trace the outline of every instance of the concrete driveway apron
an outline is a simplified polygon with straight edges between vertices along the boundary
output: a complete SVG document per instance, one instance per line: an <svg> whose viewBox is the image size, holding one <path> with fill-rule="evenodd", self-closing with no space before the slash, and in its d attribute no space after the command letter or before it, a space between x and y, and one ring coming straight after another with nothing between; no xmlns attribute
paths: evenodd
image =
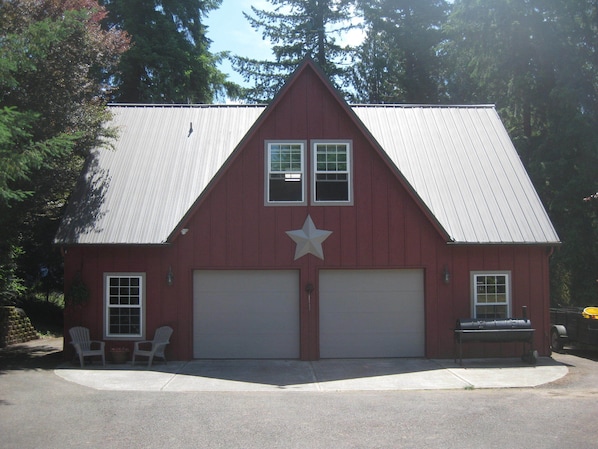
<svg viewBox="0 0 598 449"><path fill-rule="evenodd" d="M534 387L560 379L568 373L566 366L549 358L540 358L536 365L529 365L518 359L465 359L462 367L451 360L438 360L415 358L401 359L340 359L309 362L293 360L199 360L158 363L149 368L144 364L102 365L96 362L81 369L71 364L64 364L55 369L55 373L65 380L99 390L144 391L312 391L360 391L461 389Z"/></svg>

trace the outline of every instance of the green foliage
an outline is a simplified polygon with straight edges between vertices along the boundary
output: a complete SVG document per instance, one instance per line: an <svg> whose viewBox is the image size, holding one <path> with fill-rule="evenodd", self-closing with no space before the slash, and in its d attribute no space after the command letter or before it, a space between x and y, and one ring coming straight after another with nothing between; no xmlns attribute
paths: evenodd
<svg viewBox="0 0 598 449"><path fill-rule="evenodd" d="M454 3L452 12L444 27L446 38L441 48L445 69L447 90L453 103L496 103L499 112L563 242L551 260L551 287L553 303L594 304L598 299L598 287L595 268L598 264L598 236L590 208L581 199L598 189L598 102L598 63L595 37L598 30L598 5L590 0L551 2L536 0L521 2L486 0L461 0Z"/></svg>
<svg viewBox="0 0 598 449"><path fill-rule="evenodd" d="M17 264L16 262L18 258L23 252L21 248L6 244L0 247L0 305L13 304L16 299L25 293L25 287L22 280L16 276Z"/></svg>
<svg viewBox="0 0 598 449"><path fill-rule="evenodd" d="M89 300L90 296L90 292L86 285L83 281L80 273L77 273L64 299L66 304L75 305L81 305L85 303Z"/></svg>
<svg viewBox="0 0 598 449"><path fill-rule="evenodd" d="M104 143L114 135L114 130L107 129L104 124L109 117L105 104L106 86L102 79L115 67L119 56L129 45L125 34L117 30L103 31L99 24L106 14L94 0L38 0L13 0L0 3L0 228L3 232L0 259L0 295L13 298L23 293L23 287L32 288L42 284L46 289L61 283L60 258L51 245L59 219L85 159L91 148ZM40 283L40 266L48 267L53 281Z"/></svg>
<svg viewBox="0 0 598 449"><path fill-rule="evenodd" d="M214 97L225 92L232 96L238 94L238 87L226 80L226 76L215 67L224 55L212 55L209 51L210 42L206 36L206 28L202 23L202 17L220 5L220 0L207 1L203 0L105 0L105 4L110 13L105 23L108 29L115 27L126 31L132 36L132 48L122 56L119 68L112 81L118 89L114 97L115 101L131 103L208 103L213 101Z"/></svg>
<svg viewBox="0 0 598 449"><path fill-rule="evenodd" d="M4 206L8 206L15 201L21 201L34 194L32 190L23 190L18 187L17 181L30 181L30 173L40 168L46 159L63 157L71 152L77 140L81 133L62 133L42 141L33 141L32 125L37 122L39 115L31 112L20 113L13 107L4 107L0 112L0 201Z"/></svg>
<svg viewBox="0 0 598 449"><path fill-rule="evenodd" d="M312 57L351 100L369 102L408 102L495 103L500 114L563 242L551 259L551 289L554 302L586 305L598 301L598 212L594 195L598 190L598 60L598 6L594 0L545 1L475 0L269 0L272 10L253 9L246 19L272 43L273 60L259 61L239 56L232 57L234 67L255 86L242 94L250 101L270 101L304 56ZM111 16L93 0L13 0L0 3L0 230L0 298L6 301L24 293L25 285L47 290L60 282L60 257L50 246L62 210L90 148L108 143L115 131L102 126L110 117L104 105L109 98L128 102L210 102L218 95L240 96L241 92L215 66L226 54L211 55L202 17L220 5L221 0L105 0ZM357 22L359 13L367 36L358 50L339 46L338 38ZM40 280L40 265L49 266L52 275Z"/></svg>
<svg viewBox="0 0 598 449"><path fill-rule="evenodd" d="M368 35L363 43L357 50L354 64L351 70L351 80L354 93L351 97L352 101L368 103L437 103L441 97L442 87L440 59L436 56L436 48L441 42L443 37L440 28L446 19L448 8L447 2L443 0L370 0L357 2L363 13Z"/></svg>
<svg viewBox="0 0 598 449"><path fill-rule="evenodd" d="M63 320L64 302L63 294L54 293L48 296L42 295L31 295L23 298L16 303L17 307L22 308L38 333L42 337L61 337L63 333L64 318Z"/></svg>
<svg viewBox="0 0 598 449"><path fill-rule="evenodd" d="M346 69L341 65L348 56L349 48L340 46L336 41L339 35L351 28L352 8L353 1L345 0L306 1L302 0L268 0L274 7L272 11L251 7L253 15L243 13L254 29L262 30L263 38L271 41L274 60L261 61L236 55L232 59L233 67L244 76L245 82L254 81L254 86L245 92L247 100L257 102L269 102L280 89L288 77L305 57L311 57L339 87L346 83Z"/></svg>

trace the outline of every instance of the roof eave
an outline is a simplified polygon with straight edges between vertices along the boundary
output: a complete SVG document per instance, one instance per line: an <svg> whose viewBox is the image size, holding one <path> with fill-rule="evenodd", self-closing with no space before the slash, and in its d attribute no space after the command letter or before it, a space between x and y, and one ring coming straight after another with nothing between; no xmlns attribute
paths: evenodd
<svg viewBox="0 0 598 449"><path fill-rule="evenodd" d="M489 246L523 246L554 247L562 245L562 242L558 241L535 242L523 241L499 241L495 242L491 241L463 241L453 240L446 243L450 245L475 246L482 246L480 245Z"/></svg>

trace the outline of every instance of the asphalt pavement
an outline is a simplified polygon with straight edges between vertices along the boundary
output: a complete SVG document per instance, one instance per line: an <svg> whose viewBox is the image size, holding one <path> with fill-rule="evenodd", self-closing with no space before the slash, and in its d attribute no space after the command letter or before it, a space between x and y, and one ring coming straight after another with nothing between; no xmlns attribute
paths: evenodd
<svg viewBox="0 0 598 449"><path fill-rule="evenodd" d="M96 362L82 368L63 359L61 341L39 340L0 349L0 447L26 449L76 449L101 447L107 449L219 448L349 449L382 448L473 449L492 447L497 449L528 448L559 449L566 447L595 449L598 434L590 419L595 415L598 396L598 353L569 348L534 367L515 359L465 360L463 368L450 360L403 359L313 361L184 361L152 366L106 365Z"/></svg>

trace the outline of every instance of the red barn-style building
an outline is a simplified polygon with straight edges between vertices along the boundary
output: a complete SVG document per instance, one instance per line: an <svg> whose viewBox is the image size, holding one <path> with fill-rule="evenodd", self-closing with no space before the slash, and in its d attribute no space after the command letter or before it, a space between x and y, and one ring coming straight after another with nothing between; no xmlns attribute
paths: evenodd
<svg viewBox="0 0 598 449"><path fill-rule="evenodd" d="M168 350L170 359L217 358L271 358L313 360L323 358L410 357L452 357L454 322L461 317L496 318L518 317L525 305L536 331L535 346L541 356L549 352L549 255L559 239L493 106L348 105L311 60L303 63L270 105L116 105L110 107L119 136L112 147L95 149L55 240L63 249L67 293L75 279L82 280L90 292L87 302L65 309L65 328L78 325L89 327L93 338L121 346L152 337L157 326L168 325L175 329ZM469 356L520 356L520 345L506 344L465 345Z"/></svg>

